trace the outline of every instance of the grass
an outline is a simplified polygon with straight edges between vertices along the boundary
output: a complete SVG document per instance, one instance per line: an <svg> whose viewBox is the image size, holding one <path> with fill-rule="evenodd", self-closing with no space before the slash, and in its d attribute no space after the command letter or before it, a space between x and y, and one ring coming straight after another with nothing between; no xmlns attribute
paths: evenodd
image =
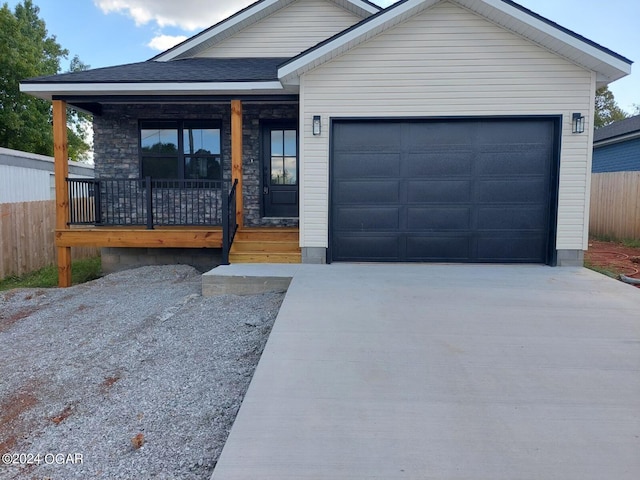
<svg viewBox="0 0 640 480"><path fill-rule="evenodd" d="M10 276L0 281L0 291L16 288L45 288L56 287L58 283L58 277L57 266L49 266L21 276ZM72 284L78 284L82 283L101 277L101 260L99 256L93 258L77 260L72 262Z"/></svg>
<svg viewBox="0 0 640 480"><path fill-rule="evenodd" d="M617 273L607 269L596 265L586 260L584 262L584 267L592 270L596 272L607 276L618 280L619 276Z"/></svg>
<svg viewBox="0 0 640 480"><path fill-rule="evenodd" d="M621 244L626 247L633 248L640 248L640 239L632 239L628 238L624 239L619 239L614 237L610 235L599 235L590 237L597 241L614 243Z"/></svg>

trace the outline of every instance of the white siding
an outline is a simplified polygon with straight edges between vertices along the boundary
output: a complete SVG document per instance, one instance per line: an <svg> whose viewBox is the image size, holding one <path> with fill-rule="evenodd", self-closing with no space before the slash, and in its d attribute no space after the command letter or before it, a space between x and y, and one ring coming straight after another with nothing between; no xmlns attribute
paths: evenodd
<svg viewBox="0 0 640 480"><path fill-rule="evenodd" d="M8 203L49 200L55 198L54 177L54 159L51 157L14 150L0 147L0 203ZM69 161L69 178L94 178L93 166Z"/></svg>
<svg viewBox="0 0 640 480"><path fill-rule="evenodd" d="M531 115L563 115L557 249L583 249L586 243L590 142L590 134L575 135L571 133L571 113L580 112L587 116L586 132L592 129L593 74L452 3L442 2L401 24L302 76L300 85L302 182L301 189L301 245L307 247L326 247L328 242L328 187L329 119L333 117L357 117ZM323 131L320 137L311 136L312 115L322 115Z"/></svg>
<svg viewBox="0 0 640 480"><path fill-rule="evenodd" d="M38 170L14 166L0 165L0 203L7 203L33 201L50 200L51 196L50 184L53 173L43 170Z"/></svg>
<svg viewBox="0 0 640 480"><path fill-rule="evenodd" d="M244 29L213 47L198 54L199 57L292 57L358 22L361 18L329 1L325 0L299 0L276 12L255 24Z"/></svg>

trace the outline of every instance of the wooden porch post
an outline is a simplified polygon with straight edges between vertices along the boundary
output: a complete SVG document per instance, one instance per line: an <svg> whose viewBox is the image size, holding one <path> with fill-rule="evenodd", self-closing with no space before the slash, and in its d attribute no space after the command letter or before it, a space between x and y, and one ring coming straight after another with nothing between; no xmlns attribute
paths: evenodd
<svg viewBox="0 0 640 480"><path fill-rule="evenodd" d="M242 183L243 175L242 158L243 154L242 149L242 132L243 128L242 115L242 104L241 100L231 100L231 146L232 168L232 181L238 179L238 184L236 188L236 222L241 229L243 226L243 196Z"/></svg>
<svg viewBox="0 0 640 480"><path fill-rule="evenodd" d="M54 148L54 169L56 200L56 230L63 230L69 228L69 210L68 187L66 180L68 176L68 145L66 111L66 102L59 100L53 100L53 126ZM58 277L58 287L68 287L72 285L71 276L71 247L57 247Z"/></svg>

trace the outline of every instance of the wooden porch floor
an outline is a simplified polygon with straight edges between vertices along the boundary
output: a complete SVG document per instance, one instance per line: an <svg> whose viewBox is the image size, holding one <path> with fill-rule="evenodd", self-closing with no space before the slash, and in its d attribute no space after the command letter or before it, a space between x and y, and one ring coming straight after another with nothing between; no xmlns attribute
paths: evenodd
<svg viewBox="0 0 640 480"><path fill-rule="evenodd" d="M77 227L75 228L54 231L56 246L61 247L93 246L102 247L134 247L157 248L222 248L222 227L157 227L150 230L143 227Z"/></svg>
<svg viewBox="0 0 640 480"><path fill-rule="evenodd" d="M222 248L222 227L157 227L151 230L141 227L76 227L74 228L55 231L55 242L57 247L76 247L85 246L108 247L180 248ZM230 263L301 263L301 250L299 246L299 227L245 227L237 231L229 256Z"/></svg>

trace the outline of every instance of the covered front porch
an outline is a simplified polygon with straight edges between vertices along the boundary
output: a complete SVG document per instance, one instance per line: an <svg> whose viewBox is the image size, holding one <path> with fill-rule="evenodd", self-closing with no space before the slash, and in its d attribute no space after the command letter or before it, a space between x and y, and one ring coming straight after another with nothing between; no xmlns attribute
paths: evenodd
<svg viewBox="0 0 640 480"><path fill-rule="evenodd" d="M291 95L272 98L194 99L188 103L182 98L145 100L134 104L123 99L109 99L100 103L92 103L87 99L53 99L55 152L56 221L55 239L58 255L59 287L71 286L71 247L92 246L114 249L209 249L221 264L248 262L296 263L301 259L298 236L297 191L297 146L295 151L296 171L295 180L286 186L295 196L295 215L265 216L264 199L269 186L265 176L273 174L271 165L265 165L265 149L269 148L267 133L275 137L286 128L297 129L298 100ZM186 168L181 164L181 178L159 178L145 174L141 143L142 122L151 119L159 123L184 118L189 121L212 120L218 124L219 148L207 157L214 160L219 177L201 177L185 175ZM94 116L96 163L96 178L91 180L68 179L66 114L67 104L91 107ZM181 150L188 140L187 128L178 143ZM285 193L285 200L292 198L291 193ZM280 155L284 163L284 150Z"/></svg>

